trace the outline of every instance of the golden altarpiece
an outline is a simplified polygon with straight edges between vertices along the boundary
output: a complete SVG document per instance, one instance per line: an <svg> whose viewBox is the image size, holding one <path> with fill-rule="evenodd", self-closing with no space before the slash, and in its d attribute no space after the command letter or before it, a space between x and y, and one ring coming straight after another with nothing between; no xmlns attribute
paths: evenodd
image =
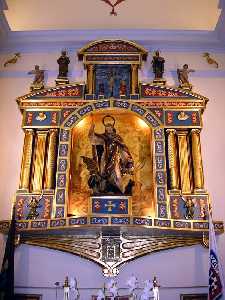
<svg viewBox="0 0 225 300"><path fill-rule="evenodd" d="M101 265L106 276L118 275L118 266L129 260L160 250L203 243L207 243L209 196L204 184L200 139L202 124L202 115L206 106L208 99L191 91L180 88L169 87L164 84L138 82L138 72L148 55L147 50L132 42L121 40L105 40L94 42L81 49L78 54L78 58L83 61L88 80L84 83L70 83L34 91L16 99L23 118L24 142L20 181L15 200L17 228L21 243L42 246L72 253L91 260ZM223 222L213 222L217 232L223 232ZM7 230L9 221L0 221L1 232Z"/></svg>

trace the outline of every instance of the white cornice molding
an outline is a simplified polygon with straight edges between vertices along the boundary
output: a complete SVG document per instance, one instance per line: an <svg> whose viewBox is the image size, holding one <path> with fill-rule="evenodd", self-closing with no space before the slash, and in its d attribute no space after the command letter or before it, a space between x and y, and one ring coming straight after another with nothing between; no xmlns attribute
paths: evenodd
<svg viewBox="0 0 225 300"><path fill-rule="evenodd" d="M62 48L73 49L79 49L91 41L101 39L119 38L122 39L132 40L140 44L150 50L158 48L162 50L173 51L224 51L225 47L221 43L219 39L218 32L206 31L178 30L149 30L145 29L97 30L92 29L90 30L62 30L40 31L22 31L15 32L11 31L1 40L0 51L2 52L19 51L23 52L50 51L57 51Z"/></svg>

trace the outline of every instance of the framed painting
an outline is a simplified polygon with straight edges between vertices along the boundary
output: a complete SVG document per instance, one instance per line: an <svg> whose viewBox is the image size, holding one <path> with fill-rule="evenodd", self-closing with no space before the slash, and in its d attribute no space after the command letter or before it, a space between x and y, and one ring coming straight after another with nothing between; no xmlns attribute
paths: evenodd
<svg viewBox="0 0 225 300"><path fill-rule="evenodd" d="M208 294L181 294L180 296L180 300L207 300L208 298Z"/></svg>
<svg viewBox="0 0 225 300"><path fill-rule="evenodd" d="M42 295L38 294L15 294L15 299L18 300L42 300Z"/></svg>

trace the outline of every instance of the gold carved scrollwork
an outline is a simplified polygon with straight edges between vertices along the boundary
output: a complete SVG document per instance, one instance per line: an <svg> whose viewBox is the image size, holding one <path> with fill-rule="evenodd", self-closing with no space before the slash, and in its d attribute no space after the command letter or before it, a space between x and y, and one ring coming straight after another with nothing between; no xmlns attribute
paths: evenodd
<svg viewBox="0 0 225 300"><path fill-rule="evenodd" d="M104 247L104 238L101 234L79 235L34 235L26 235L21 238L21 243L32 245L40 246L63 251L78 255L91 260L99 264L103 269L103 274L106 276L113 276L117 275L119 271L118 267L126 262L141 256L149 254L154 252L178 247L195 245L196 244L201 244L203 237L189 236L135 236L128 234L121 234L114 239L111 236L111 242Z"/></svg>
<svg viewBox="0 0 225 300"><path fill-rule="evenodd" d="M188 135L188 131L177 131L178 138L179 152L180 175L181 185L181 189L183 193L191 193L191 172L189 162L189 150Z"/></svg>
<svg viewBox="0 0 225 300"><path fill-rule="evenodd" d="M201 151L200 138L200 130L196 129L192 129L191 131L192 149L193 170L194 176L194 187L195 191L199 191L198 190L202 191L204 188L204 179L202 163Z"/></svg>
<svg viewBox="0 0 225 300"><path fill-rule="evenodd" d="M33 162L33 177L32 188L33 192L40 192L42 189L43 178L44 168L45 157L46 147L47 131L38 131L36 132L35 143L35 150Z"/></svg>
<svg viewBox="0 0 225 300"><path fill-rule="evenodd" d="M33 144L34 136L34 130L32 129L25 129L25 133L23 150L22 163L21 167L20 182L19 188L22 189L29 190L30 182L31 163L32 161Z"/></svg>
<svg viewBox="0 0 225 300"><path fill-rule="evenodd" d="M178 160L177 147L176 134L176 130L172 129L167 129L166 132L167 132L168 144L168 153L169 163L170 183L170 188L172 191L176 191L179 190L179 171Z"/></svg>
<svg viewBox="0 0 225 300"><path fill-rule="evenodd" d="M56 129L50 129L49 132L49 142L47 156L46 168L46 172L45 189L54 189L55 170L56 162L56 152L57 136L58 130Z"/></svg>

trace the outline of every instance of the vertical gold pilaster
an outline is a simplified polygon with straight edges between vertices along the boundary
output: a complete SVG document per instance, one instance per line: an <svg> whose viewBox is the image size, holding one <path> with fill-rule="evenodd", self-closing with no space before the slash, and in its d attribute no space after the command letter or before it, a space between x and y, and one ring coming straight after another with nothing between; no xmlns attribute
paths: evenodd
<svg viewBox="0 0 225 300"><path fill-rule="evenodd" d="M25 129L24 143L23 148L23 152L21 168L20 179L20 183L19 188L22 189L29 191L30 179L31 168L33 143L34 137L34 133L33 129Z"/></svg>
<svg viewBox="0 0 225 300"><path fill-rule="evenodd" d="M90 64L88 65L87 66L87 78L88 90L88 94L93 94L94 90L93 89L94 84L93 86L94 78L94 65Z"/></svg>
<svg viewBox="0 0 225 300"><path fill-rule="evenodd" d="M37 131L36 134L36 139L35 154L33 162L33 177L32 188L33 192L41 192L42 188L43 177L44 171L45 154L46 150L46 145L47 131Z"/></svg>
<svg viewBox="0 0 225 300"><path fill-rule="evenodd" d="M189 157L189 151L188 146L189 148L188 137L188 131L177 131L178 138L179 152L180 175L181 187L182 193L191 193L191 185L190 176Z"/></svg>
<svg viewBox="0 0 225 300"><path fill-rule="evenodd" d="M138 85L138 65L136 64L132 64L131 67L131 94L135 94L137 93Z"/></svg>
<svg viewBox="0 0 225 300"><path fill-rule="evenodd" d="M201 151L200 138L200 130L196 129L191 129L192 150L193 169L194 179L194 188L197 192L198 190L202 191L204 188L204 179L202 161Z"/></svg>
<svg viewBox="0 0 225 300"><path fill-rule="evenodd" d="M45 185L45 189L54 189L54 184L56 160L56 152L57 136L58 130L56 129L50 129L49 132L49 136L48 140L49 142L47 156L47 162L45 167L46 169L46 173L45 171L46 176Z"/></svg>
<svg viewBox="0 0 225 300"><path fill-rule="evenodd" d="M179 171L178 158L177 147L176 134L176 130L174 129L167 129L166 132L167 132L168 150L169 167L170 181L170 187L171 191L178 191L179 189Z"/></svg>

